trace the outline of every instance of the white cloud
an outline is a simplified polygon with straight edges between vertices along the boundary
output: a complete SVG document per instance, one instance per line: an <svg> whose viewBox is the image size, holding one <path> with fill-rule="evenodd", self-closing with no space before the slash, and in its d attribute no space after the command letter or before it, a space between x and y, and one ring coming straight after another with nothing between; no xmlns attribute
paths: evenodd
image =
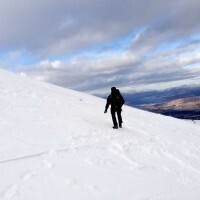
<svg viewBox="0 0 200 200"><path fill-rule="evenodd" d="M150 57L146 58L147 51L126 48L123 52L110 54L106 56L102 56L98 54L85 55L79 56L67 62L63 62L56 60L51 62L47 60L40 62L40 63L28 68L22 68L21 71L28 70L25 72L34 77L42 76L44 80L66 87L68 87L79 90L94 90L109 87L113 85L120 86L148 84L153 84L160 82L178 81L192 78L196 76L200 76L200 68L190 68L185 66L192 64L199 63L200 55L197 48L196 54L186 54L183 49L177 55L176 53L181 47L177 46L177 50L172 48L171 55L169 50L154 54ZM183 45L187 50L188 46ZM145 42L143 48L140 49L145 49Z"/></svg>
<svg viewBox="0 0 200 200"><path fill-rule="evenodd" d="M57 61L52 62L52 66L54 69L58 69L61 68L62 63L60 61L56 60Z"/></svg>
<svg viewBox="0 0 200 200"><path fill-rule="evenodd" d="M199 63L200 61L200 52L195 52L191 53L191 51L189 55L182 55L177 58L177 61L179 65L183 66L195 63Z"/></svg>

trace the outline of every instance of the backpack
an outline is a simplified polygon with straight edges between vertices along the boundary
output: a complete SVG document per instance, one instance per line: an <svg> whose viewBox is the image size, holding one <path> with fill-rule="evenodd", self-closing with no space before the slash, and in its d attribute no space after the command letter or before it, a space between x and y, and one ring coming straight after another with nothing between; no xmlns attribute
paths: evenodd
<svg viewBox="0 0 200 200"><path fill-rule="evenodd" d="M119 107L120 106L121 107L125 102L123 97L119 91L118 91L116 95L111 95L111 100L114 106Z"/></svg>

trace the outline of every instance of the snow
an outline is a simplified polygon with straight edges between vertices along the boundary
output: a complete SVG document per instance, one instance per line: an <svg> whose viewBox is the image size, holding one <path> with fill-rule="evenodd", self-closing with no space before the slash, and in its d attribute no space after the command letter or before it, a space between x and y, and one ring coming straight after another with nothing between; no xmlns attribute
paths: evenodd
<svg viewBox="0 0 200 200"><path fill-rule="evenodd" d="M124 123L122 129L113 130L110 113L104 114L105 100L89 95L59 87L0 70L0 195L0 199L27 200L132 200L200 200L200 126L189 122L124 106L122 114Z"/></svg>
<svg viewBox="0 0 200 200"><path fill-rule="evenodd" d="M200 125L200 120L193 120L192 122L195 124Z"/></svg>

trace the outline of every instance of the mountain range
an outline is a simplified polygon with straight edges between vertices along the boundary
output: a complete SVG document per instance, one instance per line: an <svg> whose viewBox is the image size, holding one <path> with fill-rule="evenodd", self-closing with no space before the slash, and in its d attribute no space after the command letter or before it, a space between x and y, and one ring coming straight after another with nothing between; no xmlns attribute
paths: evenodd
<svg viewBox="0 0 200 200"><path fill-rule="evenodd" d="M126 101L128 105L149 111L179 118L184 119L192 119L199 120L200 118L200 86L198 85L194 85L190 86L185 86L169 89L162 91L152 91L133 93L126 93L124 94Z"/></svg>

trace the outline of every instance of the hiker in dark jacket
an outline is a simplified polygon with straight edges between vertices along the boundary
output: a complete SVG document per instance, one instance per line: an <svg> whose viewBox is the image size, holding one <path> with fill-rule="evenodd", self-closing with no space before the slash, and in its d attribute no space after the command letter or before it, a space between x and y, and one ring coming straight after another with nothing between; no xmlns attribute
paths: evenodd
<svg viewBox="0 0 200 200"><path fill-rule="evenodd" d="M125 103L123 96L121 95L119 90L114 87L112 87L111 90L111 94L108 96L106 105L104 113L107 113L107 110L111 104L111 114L114 126L112 127L115 129L117 129L119 124L120 129L121 127L122 129L122 122L123 124L121 113L123 104ZM116 114L117 112L118 122L118 124L116 118Z"/></svg>

